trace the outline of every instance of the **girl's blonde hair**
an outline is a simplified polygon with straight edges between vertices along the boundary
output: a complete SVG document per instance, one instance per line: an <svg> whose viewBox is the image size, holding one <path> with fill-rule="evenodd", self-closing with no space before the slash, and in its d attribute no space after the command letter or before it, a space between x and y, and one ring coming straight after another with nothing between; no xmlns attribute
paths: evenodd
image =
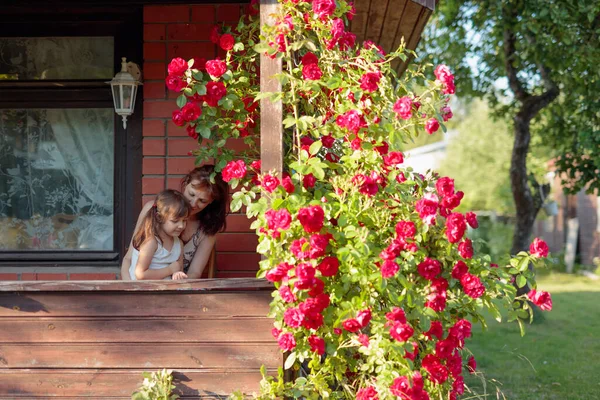
<svg viewBox="0 0 600 400"><path fill-rule="evenodd" d="M171 219L177 220L182 218L186 218L189 214L189 206L183 195L177 190L165 190L158 194L153 205L145 216L139 229L135 234L133 238L133 247L138 250L143 243L148 239L155 236L160 242L159 234L162 224Z"/></svg>

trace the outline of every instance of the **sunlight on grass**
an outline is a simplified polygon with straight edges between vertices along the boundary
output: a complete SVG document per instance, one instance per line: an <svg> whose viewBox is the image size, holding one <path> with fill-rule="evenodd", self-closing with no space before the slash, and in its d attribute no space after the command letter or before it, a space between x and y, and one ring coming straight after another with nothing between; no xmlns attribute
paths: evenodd
<svg viewBox="0 0 600 400"><path fill-rule="evenodd" d="M555 273L538 277L538 289L549 291L553 299L553 311L544 313L546 318L543 322L527 326L525 338L520 336L518 325L505 323L499 324L489 317L489 330L485 332L474 328L474 336L466 345L474 354L478 364L478 373L483 373L485 380L481 375L468 377L466 381L473 393L465 393L463 398L537 400L553 399L570 400L590 400L600 398L600 382L597 377L600 365L596 358L600 351L600 283L585 277Z"/></svg>

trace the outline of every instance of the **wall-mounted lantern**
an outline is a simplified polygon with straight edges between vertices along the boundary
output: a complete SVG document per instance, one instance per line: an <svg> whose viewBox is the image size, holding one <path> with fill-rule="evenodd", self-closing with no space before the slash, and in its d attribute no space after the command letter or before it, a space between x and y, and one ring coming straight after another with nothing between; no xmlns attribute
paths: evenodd
<svg viewBox="0 0 600 400"><path fill-rule="evenodd" d="M134 62L127 62L125 57L122 57L122 68L109 83L111 86L115 112L122 117L123 123L123 128L126 129L127 117L133 114L137 91L137 86L142 84L140 80L141 74L139 67Z"/></svg>

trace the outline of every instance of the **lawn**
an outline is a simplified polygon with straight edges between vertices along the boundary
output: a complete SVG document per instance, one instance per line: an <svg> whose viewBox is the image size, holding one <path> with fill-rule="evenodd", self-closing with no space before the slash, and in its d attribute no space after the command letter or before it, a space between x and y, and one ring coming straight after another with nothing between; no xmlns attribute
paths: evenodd
<svg viewBox="0 0 600 400"><path fill-rule="evenodd" d="M485 378L472 376L466 380L473 393L466 392L462 399L480 399L557 400L585 400L600 399L600 295L600 281L594 281L584 277L553 273L538 278L538 289L549 291L553 299L553 311L544 313L545 321L526 326L526 335L522 338L517 324L498 323L490 317L488 330L484 332L474 326L474 337L467 342L467 347L474 353L478 366L478 371L483 373ZM497 393L498 388L502 393Z"/></svg>

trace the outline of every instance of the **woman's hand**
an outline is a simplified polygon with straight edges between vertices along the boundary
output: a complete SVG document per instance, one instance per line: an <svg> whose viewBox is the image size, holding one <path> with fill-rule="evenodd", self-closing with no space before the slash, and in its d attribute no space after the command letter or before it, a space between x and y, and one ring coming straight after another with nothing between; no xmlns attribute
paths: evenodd
<svg viewBox="0 0 600 400"><path fill-rule="evenodd" d="M187 275L184 272L180 271L178 272L177 272L172 275L172 279L175 280L180 280L187 279Z"/></svg>

